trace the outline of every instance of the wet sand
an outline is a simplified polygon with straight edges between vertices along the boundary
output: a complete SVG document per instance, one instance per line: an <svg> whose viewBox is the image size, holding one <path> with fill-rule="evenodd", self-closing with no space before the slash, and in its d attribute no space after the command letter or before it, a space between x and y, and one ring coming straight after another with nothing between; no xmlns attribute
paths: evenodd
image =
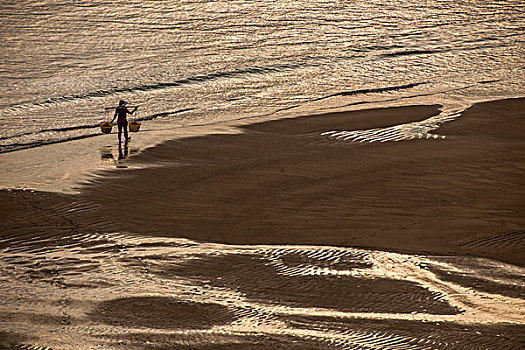
<svg viewBox="0 0 525 350"><path fill-rule="evenodd" d="M12 190L0 192L0 209L2 213L0 247L0 349L20 346L46 347L54 349L104 348L127 349L489 349L521 349L525 338L525 283L523 276L525 245L524 157L525 98L477 104L435 131L441 137L397 142L380 142L389 136L380 132L376 142L357 142L325 132L380 128L425 119L438 114L438 106L416 106L321 115L244 125L241 133L171 140L126 160L130 168L104 171L82 185L79 195Z"/></svg>
<svg viewBox="0 0 525 350"><path fill-rule="evenodd" d="M99 214L112 213L119 230L234 244L305 244L377 248L416 253L451 254L470 254L522 265L525 221L525 191L523 176L524 162L522 133L525 123L522 112L523 99L478 105L468 110L460 119L437 130L445 139L389 143L346 142L319 135L330 130L352 130L394 125L404 120L424 119L437 113L437 106L376 110L267 122L243 127L246 133L235 135L218 135L171 141L142 153L133 162L153 163L160 166L103 175L85 187L82 198L99 206Z"/></svg>

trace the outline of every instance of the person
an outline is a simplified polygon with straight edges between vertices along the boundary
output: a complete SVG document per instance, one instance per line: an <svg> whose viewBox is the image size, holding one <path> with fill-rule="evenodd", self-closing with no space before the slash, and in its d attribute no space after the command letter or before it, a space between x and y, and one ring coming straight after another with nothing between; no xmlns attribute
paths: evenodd
<svg viewBox="0 0 525 350"><path fill-rule="evenodd" d="M123 131L126 142L131 138L128 135L128 127L127 114L133 114L137 110L138 106L136 106L132 112L127 109L127 102L120 100L119 102L119 106L116 108L114 116L111 122L113 122L117 117L118 134L119 144L121 141L121 135Z"/></svg>

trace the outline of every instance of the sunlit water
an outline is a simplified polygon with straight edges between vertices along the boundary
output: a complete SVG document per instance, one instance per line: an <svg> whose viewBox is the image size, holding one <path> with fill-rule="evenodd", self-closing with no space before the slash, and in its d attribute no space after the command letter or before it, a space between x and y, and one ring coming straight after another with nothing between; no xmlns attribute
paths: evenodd
<svg viewBox="0 0 525 350"><path fill-rule="evenodd" d="M456 111L478 101L524 95L524 41L525 3L519 0L489 1L400 1L380 0L352 1L113 1L2 1L0 8L0 152L4 152L99 135L98 123L111 118L114 107L120 98L141 105L137 119L147 120L145 130L166 129L260 116L275 118L284 111L292 115L308 110L315 114L324 103L337 107L368 106L386 104L390 101L442 103L445 111Z"/></svg>

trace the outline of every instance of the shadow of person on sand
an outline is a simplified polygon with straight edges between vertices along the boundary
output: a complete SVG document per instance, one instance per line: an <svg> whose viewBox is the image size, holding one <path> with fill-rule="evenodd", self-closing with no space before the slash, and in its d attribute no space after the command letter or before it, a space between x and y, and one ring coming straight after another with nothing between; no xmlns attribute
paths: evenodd
<svg viewBox="0 0 525 350"><path fill-rule="evenodd" d="M122 142L119 142L119 158L117 159L121 160L127 158L127 157L129 153L129 143L127 139L124 143L124 147L122 146Z"/></svg>
<svg viewBox="0 0 525 350"><path fill-rule="evenodd" d="M129 153L129 143L127 139L124 143L124 145L121 144L123 143L119 141L118 151L119 151L118 161L116 163L117 168L127 168L127 166L125 165L120 164L121 161L126 159Z"/></svg>

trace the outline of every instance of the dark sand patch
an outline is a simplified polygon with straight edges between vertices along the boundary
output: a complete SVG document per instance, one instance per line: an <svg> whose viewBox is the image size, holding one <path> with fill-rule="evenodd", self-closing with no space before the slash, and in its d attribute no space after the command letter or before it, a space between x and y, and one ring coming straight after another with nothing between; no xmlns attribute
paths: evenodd
<svg viewBox="0 0 525 350"><path fill-rule="evenodd" d="M124 336L108 336L107 339L115 340L128 346L135 349L154 350L240 350L272 350L276 349L283 350L325 350L338 349L339 347L329 344L329 341L325 339L316 340L284 335L258 334L241 336L214 334L210 335L193 334L172 335L174 334L128 334Z"/></svg>
<svg viewBox="0 0 525 350"><path fill-rule="evenodd" d="M413 106L386 108L369 110L352 112L343 112L327 113L318 115L302 116L294 118L251 124L242 128L261 132L280 133L292 135L302 135L314 133L320 133L330 130L354 130L380 128L424 120L437 114L441 105L434 105L432 106Z"/></svg>
<svg viewBox="0 0 525 350"><path fill-rule="evenodd" d="M404 313L421 312L430 314L453 315L461 312L441 299L442 295L428 290L412 282L382 278L367 279L348 276L320 275L287 275L280 271L266 259L248 254L229 254L218 256L202 256L198 259L191 259L179 265L161 264L154 272L168 278L172 276L189 276L204 285L210 285L237 291L254 301L265 303L274 303L296 307L307 307L328 308L346 312L391 313Z"/></svg>
<svg viewBox="0 0 525 350"><path fill-rule="evenodd" d="M228 308L217 304L190 302L167 297L153 297L141 296L116 299L101 302L91 314L91 319L96 322L100 322L111 325L130 327L141 327L161 329L206 329L214 326L227 324L235 320L234 315L230 312Z"/></svg>
<svg viewBox="0 0 525 350"><path fill-rule="evenodd" d="M0 330L0 350L16 350L21 349L22 345L21 343L28 339L24 336L20 334L12 332L4 331Z"/></svg>
<svg viewBox="0 0 525 350"><path fill-rule="evenodd" d="M68 315L64 315L60 316L53 315L39 314L27 312L19 312L14 313L10 313L0 312L0 320L5 321L21 323L27 323L34 326L39 325L46 325L57 326L69 325L73 322L77 322L78 320ZM0 339L2 338L0 331Z"/></svg>
<svg viewBox="0 0 525 350"><path fill-rule="evenodd" d="M348 342L349 348L365 348L406 349L487 349L496 350L521 349L525 342L525 326L519 325L463 325L450 322L423 322L396 320L343 319L327 317L309 317L291 316L288 322L291 327L323 331L329 330L335 333L348 335L351 340Z"/></svg>

